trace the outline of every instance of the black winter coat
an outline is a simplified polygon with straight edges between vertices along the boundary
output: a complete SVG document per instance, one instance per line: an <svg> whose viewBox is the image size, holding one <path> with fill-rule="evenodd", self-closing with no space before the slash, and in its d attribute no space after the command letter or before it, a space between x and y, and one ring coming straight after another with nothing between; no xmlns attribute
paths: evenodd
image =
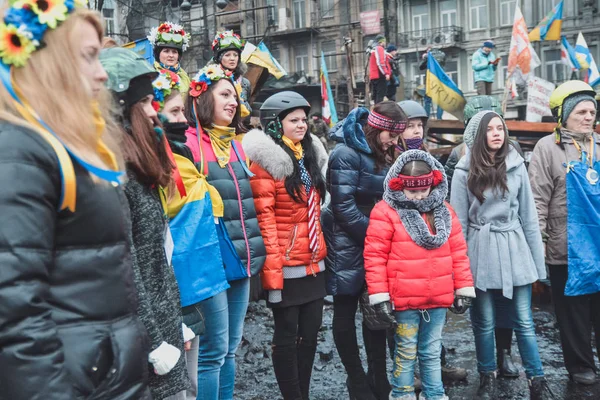
<svg viewBox="0 0 600 400"><path fill-rule="evenodd" d="M14 400L62 400L85 399L136 400L148 398L147 377L148 341L145 330L136 315L137 300L132 274L132 262L127 237L127 221L123 210L128 206L122 189L105 183L94 183L88 173L78 164L74 163L77 185L77 211L58 211L61 193L61 179L56 153L36 132L4 122L0 122L0 233L0 398Z"/></svg>
<svg viewBox="0 0 600 400"><path fill-rule="evenodd" d="M365 283L365 275L363 257L364 242L371 212L376 203L382 199L384 182L388 169L377 170L374 158L364 136L362 125L368 114L367 109L359 108L352 111L346 119L333 128L331 137L339 142L330 155L327 176L328 189L332 200L322 214L322 225L328 251L326 259L327 292L332 295L359 295Z"/></svg>
<svg viewBox="0 0 600 400"><path fill-rule="evenodd" d="M183 344L182 321L180 297L178 286L172 266L168 263L164 249L166 223L160 199L156 190L140 183L130 171L129 180L125 186L125 191L131 212L133 253L134 279L139 299L138 315L148 331L151 343L151 351L155 350L164 342L179 348L181 355L175 367L168 373L162 376L155 374L150 363L147 364L150 375L149 385L154 399L163 399L190 388L185 361L185 352Z"/></svg>

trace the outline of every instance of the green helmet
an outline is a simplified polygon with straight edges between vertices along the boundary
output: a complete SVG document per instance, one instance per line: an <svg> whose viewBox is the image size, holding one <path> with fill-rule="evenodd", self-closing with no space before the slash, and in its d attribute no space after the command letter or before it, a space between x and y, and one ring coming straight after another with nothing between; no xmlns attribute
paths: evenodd
<svg viewBox="0 0 600 400"><path fill-rule="evenodd" d="M108 79L106 85L108 89L114 92L119 96L123 94L129 89L130 83L133 79L146 75L153 81L159 74L144 58L133 51L125 48L116 47L114 48L103 49L100 53L100 61L108 75Z"/></svg>
<svg viewBox="0 0 600 400"><path fill-rule="evenodd" d="M503 117L502 106L500 102L496 97L487 95L478 95L470 98L465 105L464 112L465 126L468 124L469 120L479 112L485 110L490 110L495 112Z"/></svg>

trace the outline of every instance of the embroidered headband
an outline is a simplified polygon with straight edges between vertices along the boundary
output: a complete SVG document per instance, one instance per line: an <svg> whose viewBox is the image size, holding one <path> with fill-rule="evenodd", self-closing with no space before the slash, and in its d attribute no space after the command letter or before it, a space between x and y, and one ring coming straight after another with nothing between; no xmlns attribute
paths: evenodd
<svg viewBox="0 0 600 400"><path fill-rule="evenodd" d="M400 174L398 177L394 178L389 181L389 188L395 191L408 190L414 190L414 191L426 189L430 187L439 185L443 180L443 174L438 170L434 170L427 174L419 176L409 176Z"/></svg>
<svg viewBox="0 0 600 400"><path fill-rule="evenodd" d="M152 28L147 38L154 49L157 46L170 47L177 48L184 52L188 49L190 37L189 33L186 33L181 25L170 22L163 22L160 26Z"/></svg>
<svg viewBox="0 0 600 400"><path fill-rule="evenodd" d="M164 106L165 99L171 94L172 90L180 90L180 80L179 76L175 73L168 70L164 69L160 71L160 72L158 77L152 83L154 91L154 102L158 108L157 111L161 110Z"/></svg>
<svg viewBox="0 0 600 400"><path fill-rule="evenodd" d="M59 24L65 21L68 15L74 11L76 7L84 7L88 1L76 0L9 0L10 6L4 14L4 19L0 24L0 59L5 66L23 67L33 52L43 46L43 37L48 29L56 29Z"/></svg>
<svg viewBox="0 0 600 400"><path fill-rule="evenodd" d="M375 112L370 112L367 121L368 125L374 128L379 129L383 131L388 131L393 133L400 134L404 132L407 125L407 121L400 121L394 120Z"/></svg>
<svg viewBox="0 0 600 400"><path fill-rule="evenodd" d="M231 79L232 75L232 71L224 70L219 64L209 64L201 69L196 75L193 79L190 85L190 96L196 98L206 91L211 84L216 82L221 79Z"/></svg>

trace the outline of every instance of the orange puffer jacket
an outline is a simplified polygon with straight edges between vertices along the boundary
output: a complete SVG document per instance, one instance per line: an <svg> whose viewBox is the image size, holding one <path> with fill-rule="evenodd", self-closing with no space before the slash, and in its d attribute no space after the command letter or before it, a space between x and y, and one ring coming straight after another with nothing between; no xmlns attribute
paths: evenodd
<svg viewBox="0 0 600 400"><path fill-rule="evenodd" d="M467 297L474 297L473 283L466 244L459 220L450 205L446 203L452 217L451 233L447 242L438 248L429 250L415 244L407 232L397 212L384 201L380 201L372 211L365 241L364 258L369 296L378 295L380 300L391 300L396 311L415 309L448 308L453 304L455 292L461 295L461 289L467 293L472 293Z"/></svg>
<svg viewBox="0 0 600 400"><path fill-rule="evenodd" d="M259 224L267 251L267 257L262 272L263 287L267 290L282 290L284 283L284 267L293 267L304 268L304 272L299 275L314 275L324 270L323 263L318 263L326 257L327 250L320 224L320 206L317 207L318 233L318 251L314 254L309 248L308 221L308 205L305 195L301 203L295 202L287 192L284 185L285 179L293 173L293 162L288 154L261 130L252 130L246 134L243 140L244 151L251 161L250 171L255 174L250 179ZM313 147L316 152L319 166L325 166L327 162L327 154L321 142L313 137ZM321 200L317 194L317 198L319 205Z"/></svg>

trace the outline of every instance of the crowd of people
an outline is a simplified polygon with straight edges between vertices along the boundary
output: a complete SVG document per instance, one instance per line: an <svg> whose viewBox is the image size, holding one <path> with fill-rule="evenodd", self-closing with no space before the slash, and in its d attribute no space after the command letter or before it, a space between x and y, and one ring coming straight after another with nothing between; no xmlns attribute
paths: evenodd
<svg viewBox="0 0 600 400"><path fill-rule="evenodd" d="M600 222L599 164L595 158L600 138L595 132L596 103L594 90L581 80L562 84L551 97L551 107L558 123L555 133L538 142L528 171L518 148L510 141L503 115L490 98L479 98L466 108L465 145L445 167L429 153L425 141L429 113L416 101L379 101L372 109L356 108L328 134L336 144L330 154L319 137L308 133L311 104L297 92L283 91L270 96L260 107L260 128L246 132L243 120L251 111L249 86L240 58L245 42L232 31L218 32L213 43L214 59L190 78L180 64L190 38L181 26L167 22L149 32L156 62L152 65L139 55L105 40L99 14L68 0L52 13L24 2L11 3L3 12L5 42L0 37L0 186L0 267L0 397L12 399L105 399L232 400L235 396L236 350L241 342L252 277L260 279L273 318L272 363L283 400L308 400L325 295L333 295L333 337L346 372L349 397L356 400L415 399L444 400L443 370L461 379L467 374L446 364L441 338L448 310L461 315L470 309L480 380L478 397L495 400L496 377L516 378L520 374L511 357L510 345L514 331L533 400L554 398L544 377L531 310L532 283L546 278L548 264L566 368L574 382L588 386L597 380L591 341L592 327L600 347L600 284L595 230ZM365 372L359 350L356 325L359 306L368 367ZM377 95L386 92L391 71L378 67ZM387 371L388 348L395 367Z"/></svg>

